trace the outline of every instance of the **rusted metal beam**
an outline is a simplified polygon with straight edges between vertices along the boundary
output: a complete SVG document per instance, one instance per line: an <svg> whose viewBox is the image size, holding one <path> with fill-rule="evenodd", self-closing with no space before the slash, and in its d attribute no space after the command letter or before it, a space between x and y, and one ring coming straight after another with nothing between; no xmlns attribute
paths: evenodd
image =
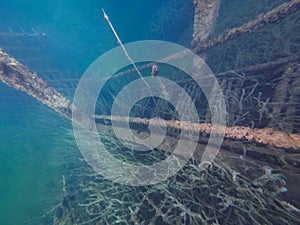
<svg viewBox="0 0 300 225"><path fill-rule="evenodd" d="M25 92L39 101L53 109L66 117L71 119L71 103L68 99L58 92L52 87L44 80L39 77L36 73L30 71L28 68L6 53L0 48L0 80L7 85L21 91Z"/></svg>
<svg viewBox="0 0 300 225"><path fill-rule="evenodd" d="M255 128L253 129L248 127L240 126L235 126L233 127L226 127L225 134L225 139L234 141L237 140L244 141L250 143L254 143L261 144L266 146L270 145L278 148L291 149L300 149L300 135L296 134L290 134L270 128L261 128L263 129ZM209 123L193 123L185 121L179 121L170 120L164 121L164 125L168 128L173 128L177 130L187 130L193 132L199 132L203 136L208 136L212 130L218 130L213 128L213 126ZM111 123L111 121L115 121L120 122L117 124L125 124L129 122L138 124L149 125L150 120L146 118L139 118L112 116L94 115L95 119L99 119L104 121L107 123ZM151 121L151 126L162 126L161 120L152 118Z"/></svg>
<svg viewBox="0 0 300 225"><path fill-rule="evenodd" d="M218 14L219 9L221 2L221 0L194 0L195 11L194 16L194 30L193 35L192 46L194 46L198 43L202 43L206 41L208 38L213 32Z"/></svg>

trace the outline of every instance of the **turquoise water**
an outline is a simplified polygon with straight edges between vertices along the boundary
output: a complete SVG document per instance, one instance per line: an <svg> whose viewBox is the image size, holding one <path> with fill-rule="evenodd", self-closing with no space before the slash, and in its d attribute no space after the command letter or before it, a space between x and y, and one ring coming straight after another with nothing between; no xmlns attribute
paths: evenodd
<svg viewBox="0 0 300 225"><path fill-rule="evenodd" d="M64 155L69 154L76 150L71 143L64 143L72 138L67 133L69 123L65 121L45 106L23 93L15 91L1 84L1 104L0 109L1 113L0 126L0 172L1 178L0 182L1 216L1 220L0 224L39 224L41 216L45 214L61 201L60 196L62 188L62 176L64 164Z"/></svg>
<svg viewBox="0 0 300 225"><path fill-rule="evenodd" d="M93 60L109 49L117 46L116 40L102 15L101 8L105 8L124 43L152 38L149 21L154 19L154 10L168 1L147 1L133 0L129 1L67 0L48 1L30 0L0 0L0 33L9 33L8 37L0 36L0 45L3 49L38 73L42 77L49 81L50 74L46 71L53 68L62 72L62 77L71 78L80 76ZM26 94L15 90L0 83L0 200L0 225L32 224L52 224L51 209L61 202L62 186L62 176L65 172L64 168L69 162L71 154L79 157L79 152L70 133L71 125L50 109ZM29 38L14 36L14 33L26 32L32 33L32 27L37 32L45 32L48 37L33 37ZM55 81L57 75L51 75L54 86L62 86ZM72 95L72 91L62 88L63 93ZM29 51L26 47L30 47Z"/></svg>

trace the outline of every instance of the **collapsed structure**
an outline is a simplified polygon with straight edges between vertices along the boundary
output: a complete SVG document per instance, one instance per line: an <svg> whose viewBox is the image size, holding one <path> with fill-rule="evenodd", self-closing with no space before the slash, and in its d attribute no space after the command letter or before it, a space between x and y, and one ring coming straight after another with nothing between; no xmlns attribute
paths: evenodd
<svg viewBox="0 0 300 225"><path fill-rule="evenodd" d="M299 206L300 196L294 181L300 178L300 133L300 101L299 52L293 48L299 40L295 39L281 48L285 51L269 56L260 54L248 60L245 53L236 53L236 59L220 63L220 68L216 75L226 99L228 110L227 120L228 125L222 150L217 163L212 164L205 172L196 166L210 133L210 113L208 108L199 104L203 97L200 90L188 79L178 81L203 112L203 117L198 124L184 123L172 115L166 122L169 132L165 142L176 143L176 138L181 129L200 130L199 144L193 160L175 176L158 186L144 187L123 187L106 181L79 161L74 169L79 171L64 179L63 203L56 209L54 224L108 224L112 223L127 224L141 223L164 224L219 224L231 224L237 221L241 224L253 223L262 224L295 224L300 220L299 210L291 204ZM193 51L199 54L204 52L207 62L212 64L226 54L230 55L233 49L239 49L229 40L238 39L243 35L249 35L250 39L243 40L250 42L252 34L261 28L282 23L284 28L295 25L289 21L299 18L300 0L292 0L256 17L252 20L212 38L221 1L217 0L198 1L194 0L195 10L194 20ZM1 50L0 55L0 79L9 86L25 92L71 120L71 110L78 110L69 100L16 60ZM113 137L110 125L112 120L129 121L136 126L139 133L146 132L141 128L150 124L146 117L159 115L165 110L165 104L158 101L154 108L150 99L144 99L142 106L134 109L133 115L139 115L132 118L119 118L106 115L95 116L101 136L113 149L113 154L117 154L122 145ZM126 83L126 72L113 77L107 88L109 99L115 99L114 87L116 80ZM151 155L148 160L169 153L163 144L157 154ZM112 104L103 99L98 100L103 113ZM136 156L132 150L126 149L124 154L128 157L136 160ZM139 69L149 69L147 65ZM184 54L173 57L185 57ZM260 56L265 57L262 63ZM286 176L285 181L280 174ZM232 61L239 65L232 65ZM220 58L215 57L219 54Z"/></svg>

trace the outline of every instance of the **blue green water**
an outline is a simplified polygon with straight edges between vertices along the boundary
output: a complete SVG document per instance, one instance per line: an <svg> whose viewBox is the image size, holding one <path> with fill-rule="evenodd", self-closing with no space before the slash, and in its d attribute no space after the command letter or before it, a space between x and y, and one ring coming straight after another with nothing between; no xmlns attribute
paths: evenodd
<svg viewBox="0 0 300 225"><path fill-rule="evenodd" d="M45 70L54 68L61 71L68 78L72 78L74 70L79 77L93 60L109 49L117 46L116 40L108 25L102 16L101 8L105 8L124 43L139 40L152 38L149 21L154 20L154 10L168 1L147 1L133 0L129 1L91 0L59 0L55 1L23 0L0 0L0 33L9 33L8 37L0 36L0 47L38 73L47 80L49 75ZM67 155L80 155L70 134L71 125L50 109L26 94L15 90L0 82L0 225L39 224L42 216L44 224L51 224L52 222L47 213L51 213L51 209L61 202L63 168L68 162L64 161ZM32 34L32 27L37 33L46 32L47 38L38 38L15 37L14 33L26 32ZM28 46L34 50L26 50ZM69 93L65 88L62 92Z"/></svg>
<svg viewBox="0 0 300 225"><path fill-rule="evenodd" d="M1 215L1 224L30 224L53 206L57 201L57 195L60 188L59 180L61 164L56 163L55 158L62 150L59 144L60 142L58 131L54 126L48 124L48 120L54 124L58 124L59 118L39 103L23 94L12 90L1 84L1 92L5 92L5 98L1 94L0 145L0 170L1 178L0 183Z"/></svg>

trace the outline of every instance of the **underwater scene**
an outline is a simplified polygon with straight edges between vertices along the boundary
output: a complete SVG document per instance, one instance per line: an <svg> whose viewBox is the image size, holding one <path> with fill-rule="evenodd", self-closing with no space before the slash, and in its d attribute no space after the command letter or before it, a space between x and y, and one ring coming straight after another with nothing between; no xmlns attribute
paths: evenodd
<svg viewBox="0 0 300 225"><path fill-rule="evenodd" d="M203 225L296 225L300 222L300 0L129 0L125 1L109 0L0 0L0 225Z"/></svg>

